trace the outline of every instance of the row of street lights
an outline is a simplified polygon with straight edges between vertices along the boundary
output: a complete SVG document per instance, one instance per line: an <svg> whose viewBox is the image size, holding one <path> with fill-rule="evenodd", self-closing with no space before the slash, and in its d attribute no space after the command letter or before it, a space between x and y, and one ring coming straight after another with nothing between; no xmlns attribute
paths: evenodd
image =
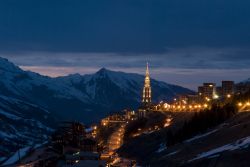
<svg viewBox="0 0 250 167"><path fill-rule="evenodd" d="M240 107L250 107L250 102L248 101L246 102L239 102L238 105Z"/></svg>
<svg viewBox="0 0 250 167"><path fill-rule="evenodd" d="M186 110L198 110L205 109L209 107L209 105L205 103L206 104L202 104L188 105L169 105L168 109L171 110L175 111Z"/></svg>

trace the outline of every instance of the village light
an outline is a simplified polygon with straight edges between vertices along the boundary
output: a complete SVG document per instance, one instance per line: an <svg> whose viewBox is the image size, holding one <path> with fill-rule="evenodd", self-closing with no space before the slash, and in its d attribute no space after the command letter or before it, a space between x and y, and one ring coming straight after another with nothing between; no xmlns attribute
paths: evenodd
<svg viewBox="0 0 250 167"><path fill-rule="evenodd" d="M214 99L218 99L219 97L216 93L213 97Z"/></svg>
<svg viewBox="0 0 250 167"><path fill-rule="evenodd" d="M170 126L170 123L168 122L167 121L164 125L164 127L166 127Z"/></svg>
<svg viewBox="0 0 250 167"><path fill-rule="evenodd" d="M250 102L247 102L246 105L249 106L250 106Z"/></svg>
<svg viewBox="0 0 250 167"><path fill-rule="evenodd" d="M210 99L211 98L206 97L205 96L206 101L208 101L209 103Z"/></svg>
<svg viewBox="0 0 250 167"><path fill-rule="evenodd" d="M240 107L243 105L240 101L238 104L239 108Z"/></svg>
<svg viewBox="0 0 250 167"><path fill-rule="evenodd" d="M164 102L164 107L165 109L169 107L169 104L165 103Z"/></svg>
<svg viewBox="0 0 250 167"><path fill-rule="evenodd" d="M231 94L227 94L227 98L231 98Z"/></svg>

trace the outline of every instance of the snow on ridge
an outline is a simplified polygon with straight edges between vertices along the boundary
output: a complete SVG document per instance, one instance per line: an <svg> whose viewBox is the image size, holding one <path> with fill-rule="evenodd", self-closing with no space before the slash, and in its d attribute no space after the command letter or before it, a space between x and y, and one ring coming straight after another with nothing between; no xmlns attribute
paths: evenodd
<svg viewBox="0 0 250 167"><path fill-rule="evenodd" d="M180 150L176 150L176 151L171 152L164 156L164 157L168 157L176 154L179 152L180 152Z"/></svg>
<svg viewBox="0 0 250 167"><path fill-rule="evenodd" d="M216 132L217 131L219 130L217 129L210 131L206 133L199 135L193 137L184 141L185 142L189 142L202 138L207 136L211 134Z"/></svg>
<svg viewBox="0 0 250 167"><path fill-rule="evenodd" d="M8 60L8 59L0 57L0 69L2 69L9 72L18 72L22 71L20 68L13 63Z"/></svg>
<svg viewBox="0 0 250 167"><path fill-rule="evenodd" d="M234 143L227 144L223 146L207 151L197 155L196 158L194 158L188 161L189 162L190 162L203 158L208 158L219 153L226 151L231 151L239 149L246 148L250 145L250 136L236 140Z"/></svg>
<svg viewBox="0 0 250 167"><path fill-rule="evenodd" d="M25 156L26 156L26 155L29 151L31 147L30 146L26 146L28 147L25 147L21 149L18 151L6 161L2 164L5 165L10 165L16 163L19 159L19 154L21 159L22 158Z"/></svg>
<svg viewBox="0 0 250 167"><path fill-rule="evenodd" d="M161 143L157 151L155 152L160 153L167 149L166 144L165 143Z"/></svg>
<svg viewBox="0 0 250 167"><path fill-rule="evenodd" d="M42 111L46 113L51 113L48 110L41 106L39 106L35 104L30 103L26 101L20 100L15 98L9 97L2 95L0 95L0 98L4 100L13 104L17 104L20 108L27 109L26 107L30 107L39 108L41 112ZM5 107L7 109L11 111L15 111L12 109L7 105L3 103L0 104ZM16 111L15 112L15 113L20 114L22 114Z"/></svg>
<svg viewBox="0 0 250 167"><path fill-rule="evenodd" d="M0 139L2 137L4 139L17 137L15 135L11 134L1 131L0 132Z"/></svg>
<svg viewBox="0 0 250 167"><path fill-rule="evenodd" d="M22 119L22 118L10 113L6 112L1 109L0 110L0 114L1 114L10 119L14 120L18 120Z"/></svg>

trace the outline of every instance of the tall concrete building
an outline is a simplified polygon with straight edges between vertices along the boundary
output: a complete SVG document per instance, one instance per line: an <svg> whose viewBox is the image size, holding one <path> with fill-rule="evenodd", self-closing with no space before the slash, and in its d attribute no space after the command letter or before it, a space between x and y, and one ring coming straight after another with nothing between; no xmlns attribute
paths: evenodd
<svg viewBox="0 0 250 167"><path fill-rule="evenodd" d="M233 96L235 89L234 81L222 81L222 96L225 97L231 97L232 94Z"/></svg>
<svg viewBox="0 0 250 167"><path fill-rule="evenodd" d="M207 99L214 99L216 94L216 84L214 83L204 83L203 86L203 97Z"/></svg>

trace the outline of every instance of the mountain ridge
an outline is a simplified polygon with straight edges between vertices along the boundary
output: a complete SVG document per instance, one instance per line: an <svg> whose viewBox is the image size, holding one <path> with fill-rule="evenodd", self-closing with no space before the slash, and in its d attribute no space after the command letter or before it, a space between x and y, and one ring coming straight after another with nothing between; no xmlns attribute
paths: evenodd
<svg viewBox="0 0 250 167"><path fill-rule="evenodd" d="M95 73L82 75L76 73L65 76L52 78L53 77L44 76L34 72L29 71L25 71L20 68L6 59L0 57L0 75L1 73L0 83L2 90L0 87L0 94L16 98L20 98L39 105L47 109L53 110L60 110L53 102L53 100L59 103L62 101L70 101L69 103L77 102L78 107L85 107L87 111L89 107L93 109L95 105L99 105L99 107L104 107L104 110L120 110L129 106L120 104L109 107L110 104L119 103L128 101L132 105L132 109L135 109L140 104L141 93L144 81L144 76L136 73L127 73L119 71L112 71L106 68L102 68ZM153 94L153 101L156 102L160 100L169 100L178 94L189 93L193 93L193 91L182 87L151 79ZM109 98L115 95L116 97L111 102ZM115 100L120 98L120 102ZM72 108L74 109L74 105L72 104ZM161 88L161 91L157 90ZM112 91L116 89L116 92Z"/></svg>

